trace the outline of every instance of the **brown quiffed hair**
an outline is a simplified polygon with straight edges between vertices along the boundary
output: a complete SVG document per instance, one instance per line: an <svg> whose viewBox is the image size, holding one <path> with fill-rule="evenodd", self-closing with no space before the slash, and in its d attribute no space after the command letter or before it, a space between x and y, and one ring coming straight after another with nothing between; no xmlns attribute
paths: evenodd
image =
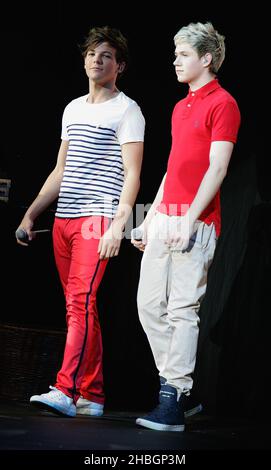
<svg viewBox="0 0 271 470"><path fill-rule="evenodd" d="M101 27L94 27L90 29L88 35L83 43L80 47L83 57L85 57L89 49L102 43L106 42L112 47L116 49L116 57L117 63L125 63L125 68L127 67L129 58L128 47L127 40L118 29L112 28L108 26Z"/></svg>

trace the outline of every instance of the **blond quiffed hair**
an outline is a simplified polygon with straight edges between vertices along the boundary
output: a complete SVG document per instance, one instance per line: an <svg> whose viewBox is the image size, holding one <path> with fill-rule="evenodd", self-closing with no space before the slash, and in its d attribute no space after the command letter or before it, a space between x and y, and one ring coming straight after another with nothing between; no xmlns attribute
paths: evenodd
<svg viewBox="0 0 271 470"><path fill-rule="evenodd" d="M212 54L212 61L210 65L210 71L213 73L217 73L223 62L225 57L225 42L224 44L225 37L218 33L214 28L211 22L202 23L199 22L195 23L191 23L187 26L181 28L174 37L175 46L176 45L181 42L186 42L197 51L199 57L201 57L208 53Z"/></svg>

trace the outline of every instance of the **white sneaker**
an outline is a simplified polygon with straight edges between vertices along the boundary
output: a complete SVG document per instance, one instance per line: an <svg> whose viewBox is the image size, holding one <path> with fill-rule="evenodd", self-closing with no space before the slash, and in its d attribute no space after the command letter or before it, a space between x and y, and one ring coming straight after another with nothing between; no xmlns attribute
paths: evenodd
<svg viewBox="0 0 271 470"><path fill-rule="evenodd" d="M58 413L72 417L76 416L76 408L72 398L69 397L59 390L52 386L48 386L51 390L50 392L39 395L35 395L30 398L30 403L40 408L45 409L49 409L50 411Z"/></svg>
<svg viewBox="0 0 271 470"><path fill-rule="evenodd" d="M77 402L76 405L76 414L79 415L93 416L97 417L103 415L103 410L104 406L101 404L87 400L82 397L80 397Z"/></svg>

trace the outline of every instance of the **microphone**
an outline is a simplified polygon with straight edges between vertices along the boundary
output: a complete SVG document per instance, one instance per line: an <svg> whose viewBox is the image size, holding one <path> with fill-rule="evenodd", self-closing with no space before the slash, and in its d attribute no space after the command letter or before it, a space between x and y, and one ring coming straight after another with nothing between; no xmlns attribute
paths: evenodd
<svg viewBox="0 0 271 470"><path fill-rule="evenodd" d="M131 234L131 238L133 238L135 240L139 241L143 239L143 230L139 228L134 228L133 230L132 228Z"/></svg>
<svg viewBox="0 0 271 470"><path fill-rule="evenodd" d="M16 230L15 235L18 240L21 241L25 243L29 243L30 242L28 234L24 229L20 228ZM50 232L50 230L48 229L43 229L39 230L31 231L34 236L37 234L41 233Z"/></svg>

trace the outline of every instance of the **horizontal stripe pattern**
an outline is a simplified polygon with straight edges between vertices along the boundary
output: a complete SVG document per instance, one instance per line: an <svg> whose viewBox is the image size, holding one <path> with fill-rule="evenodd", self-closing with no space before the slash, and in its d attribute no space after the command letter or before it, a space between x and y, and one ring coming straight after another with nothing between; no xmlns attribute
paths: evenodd
<svg viewBox="0 0 271 470"><path fill-rule="evenodd" d="M119 202L124 180L124 171L121 150L122 143L144 140L144 128L145 122L140 109L135 102L121 92L118 96L105 102L94 104L88 103L86 95L71 101L64 110L62 122L62 139L69 141L65 167L59 195L56 213L57 217L70 218L95 215L102 215L113 219Z"/></svg>
<svg viewBox="0 0 271 470"><path fill-rule="evenodd" d="M61 187L56 215L64 217L72 217L77 216L92 215L102 211L103 215L112 218L117 206L123 185L124 177L121 149L114 130L97 126L93 126L88 124L75 123L67 127L69 139L69 146L66 160L66 164Z"/></svg>

